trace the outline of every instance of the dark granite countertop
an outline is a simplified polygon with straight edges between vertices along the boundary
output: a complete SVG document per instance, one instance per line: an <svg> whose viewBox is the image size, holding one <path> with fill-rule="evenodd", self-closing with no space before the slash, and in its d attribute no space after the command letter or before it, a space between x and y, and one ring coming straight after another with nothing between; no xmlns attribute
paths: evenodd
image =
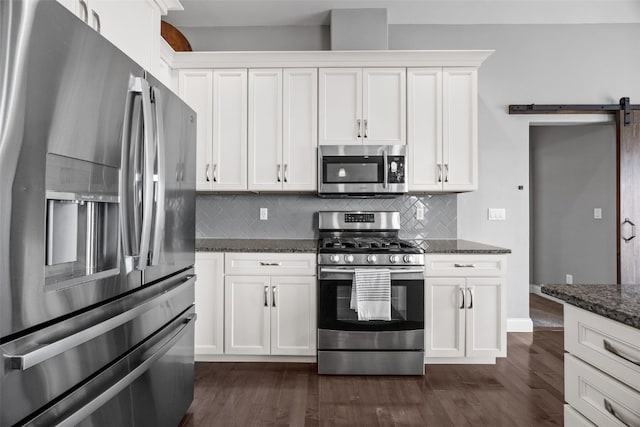
<svg viewBox="0 0 640 427"><path fill-rule="evenodd" d="M578 284L566 285L555 284L541 286L542 293L558 298L569 304L640 329L640 285L621 285L611 284L607 285L595 284Z"/></svg>
<svg viewBox="0 0 640 427"><path fill-rule="evenodd" d="M313 253L317 252L317 239L218 239L205 239L196 239L196 251L207 252L260 252Z"/></svg>
<svg viewBox="0 0 640 427"><path fill-rule="evenodd" d="M211 252L290 252L313 253L317 251L317 239L221 239L217 238L213 239L201 238L196 240L196 251ZM507 249L464 240L452 239L433 239L429 240L416 240L415 243L422 247L426 254L504 254L512 252Z"/></svg>

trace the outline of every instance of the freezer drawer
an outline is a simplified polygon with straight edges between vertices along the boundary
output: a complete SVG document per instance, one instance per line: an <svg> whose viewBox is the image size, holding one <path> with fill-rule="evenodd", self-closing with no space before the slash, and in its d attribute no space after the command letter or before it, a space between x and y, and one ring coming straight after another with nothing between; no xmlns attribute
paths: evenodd
<svg viewBox="0 0 640 427"><path fill-rule="evenodd" d="M194 339L195 308L191 307L141 344L37 416L28 420L23 424L31 426L99 426L174 427L178 425L193 399L194 363L193 349Z"/></svg>
<svg viewBox="0 0 640 427"><path fill-rule="evenodd" d="M4 344L0 348L3 360L0 368L1 426L11 425L31 416L51 402L64 396L78 385L88 381L103 369L109 366L163 328L168 323L193 305L195 276L192 268L182 273L151 286L146 287L121 298Z"/></svg>

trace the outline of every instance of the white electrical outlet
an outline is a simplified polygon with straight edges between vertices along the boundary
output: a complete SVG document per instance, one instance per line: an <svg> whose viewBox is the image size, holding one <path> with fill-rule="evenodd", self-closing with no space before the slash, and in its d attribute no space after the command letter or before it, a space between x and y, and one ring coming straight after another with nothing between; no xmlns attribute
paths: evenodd
<svg viewBox="0 0 640 427"><path fill-rule="evenodd" d="M593 215L594 219L602 219L602 209L600 208L594 208L594 210Z"/></svg>
<svg viewBox="0 0 640 427"><path fill-rule="evenodd" d="M422 204L418 204L416 207L416 219L419 220L424 220L424 216L425 212L424 207Z"/></svg>
<svg viewBox="0 0 640 427"><path fill-rule="evenodd" d="M506 209L504 208L489 208L488 211L488 220L495 221L505 221L506 219Z"/></svg>
<svg viewBox="0 0 640 427"><path fill-rule="evenodd" d="M566 274L566 284L573 284L573 275L571 274Z"/></svg>
<svg viewBox="0 0 640 427"><path fill-rule="evenodd" d="M260 220L268 220L268 208L260 208Z"/></svg>

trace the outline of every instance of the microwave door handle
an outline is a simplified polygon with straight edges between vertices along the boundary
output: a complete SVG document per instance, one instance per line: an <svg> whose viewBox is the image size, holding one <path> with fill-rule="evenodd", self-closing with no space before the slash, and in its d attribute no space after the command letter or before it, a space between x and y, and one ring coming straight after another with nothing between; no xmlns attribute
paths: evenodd
<svg viewBox="0 0 640 427"><path fill-rule="evenodd" d="M155 157L156 161L156 174L154 175L155 187L155 221L153 233L153 245L150 265L158 265L159 261L162 244L164 240L165 222L165 197L166 193L165 152L164 119L162 109L162 96L160 90L156 87L152 88L154 97L155 123L155 137L156 153Z"/></svg>
<svg viewBox="0 0 640 427"><path fill-rule="evenodd" d="M383 152L383 159L384 177L383 188L387 188L388 184L388 156L386 148Z"/></svg>

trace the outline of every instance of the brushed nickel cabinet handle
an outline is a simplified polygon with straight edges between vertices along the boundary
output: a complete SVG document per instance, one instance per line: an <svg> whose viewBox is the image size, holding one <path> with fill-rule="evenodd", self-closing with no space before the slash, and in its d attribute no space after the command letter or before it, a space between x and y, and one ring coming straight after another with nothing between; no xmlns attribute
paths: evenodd
<svg viewBox="0 0 640 427"><path fill-rule="evenodd" d="M284 164L284 182L287 183L288 181L288 164Z"/></svg>
<svg viewBox="0 0 640 427"><path fill-rule="evenodd" d="M205 173L205 178L206 182L210 182L211 181L210 174L210 164L206 164Z"/></svg>
<svg viewBox="0 0 640 427"><path fill-rule="evenodd" d="M277 182L281 182L281 166L279 163L277 166Z"/></svg>
<svg viewBox="0 0 640 427"><path fill-rule="evenodd" d="M213 182L217 182L217 178L216 174L217 170L217 164L214 164L213 167Z"/></svg>
<svg viewBox="0 0 640 427"><path fill-rule="evenodd" d="M455 263L454 266L456 268L475 268L476 266L476 264L467 264Z"/></svg>
<svg viewBox="0 0 640 427"><path fill-rule="evenodd" d="M622 418L622 416L617 413L610 402L605 398L604 399L604 404L605 408L607 411L609 413L621 423L625 426L630 427L632 426Z"/></svg>
<svg viewBox="0 0 640 427"><path fill-rule="evenodd" d="M442 182L442 164L438 163L437 165L438 169L438 175L437 182L440 183Z"/></svg>
<svg viewBox="0 0 640 427"><path fill-rule="evenodd" d="M357 128L357 138L361 138L361 120L359 119L356 120Z"/></svg>
<svg viewBox="0 0 640 427"><path fill-rule="evenodd" d="M469 293L470 297L470 301L468 306L467 309L473 309L473 295L472 290L471 288L467 288L467 290Z"/></svg>
<svg viewBox="0 0 640 427"><path fill-rule="evenodd" d="M449 166L448 164L444 164L445 171L445 175L444 182L447 183L449 182L448 178L449 174Z"/></svg>
<svg viewBox="0 0 640 427"><path fill-rule="evenodd" d="M264 286L264 307L268 307L268 286Z"/></svg>
<svg viewBox="0 0 640 427"><path fill-rule="evenodd" d="M263 266L280 266L281 264L281 262L266 262L260 261L260 265Z"/></svg>
<svg viewBox="0 0 640 427"><path fill-rule="evenodd" d="M461 304L459 308L460 309L464 309L465 307L465 293L463 288L461 288L459 289L461 294L462 300Z"/></svg>
<svg viewBox="0 0 640 427"><path fill-rule="evenodd" d="M368 120L366 119L364 119L364 138L368 138Z"/></svg>
<svg viewBox="0 0 640 427"><path fill-rule="evenodd" d="M276 286L272 286L272 307L276 307Z"/></svg>
<svg viewBox="0 0 640 427"><path fill-rule="evenodd" d="M640 366L640 361L634 359L630 357L624 355L620 353L620 351L615 348L610 342L605 339L603 339L603 343L605 350L624 360L629 362L637 366Z"/></svg>
<svg viewBox="0 0 640 427"><path fill-rule="evenodd" d="M88 24L88 16L89 18L88 6L85 0L80 0L79 3L81 7L81 20Z"/></svg>
<svg viewBox="0 0 640 427"><path fill-rule="evenodd" d="M92 10L92 12L94 23L94 29L99 33L101 33L101 23L99 15L94 11L96 10Z"/></svg>

